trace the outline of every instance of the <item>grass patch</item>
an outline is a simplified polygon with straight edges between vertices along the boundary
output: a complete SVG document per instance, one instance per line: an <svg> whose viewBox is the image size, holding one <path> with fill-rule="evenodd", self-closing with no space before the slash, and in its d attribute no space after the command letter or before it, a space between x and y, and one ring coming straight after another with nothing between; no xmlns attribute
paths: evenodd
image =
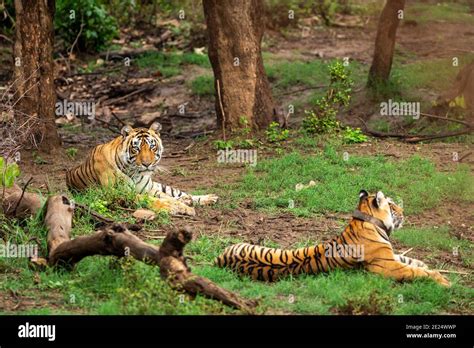
<svg viewBox="0 0 474 348"><path fill-rule="evenodd" d="M414 90L421 88L429 89L438 92L442 92L446 90L446 86L451 86L459 70L466 64L474 59L474 54L466 54L458 57L459 58L459 62L458 66L453 66L452 58L444 58L425 60L420 61L409 64L404 64L402 65L397 62L395 63L392 72L393 80L399 80L399 84L405 89Z"/></svg>
<svg viewBox="0 0 474 348"><path fill-rule="evenodd" d="M450 230L448 226L442 226L437 228L433 227L417 228L404 228L394 233L393 238L398 241L409 247L422 248L433 252L437 252L441 250L452 253L457 249L458 253L467 267L471 267L474 263L473 244L468 240L455 238L450 234Z"/></svg>
<svg viewBox="0 0 474 348"><path fill-rule="evenodd" d="M470 9L468 4L453 2L441 2L436 4L428 3L414 3L407 6L406 16L405 20L414 20L419 23L426 24L433 21L438 21L458 23L474 24L474 18L470 12Z"/></svg>
<svg viewBox="0 0 474 348"><path fill-rule="evenodd" d="M139 67L153 70L160 71L163 76L168 77L174 76L180 74L182 65L191 64L203 67L210 68L211 66L207 55L201 55L193 53L174 53L152 52L148 52L136 58L136 62Z"/></svg>
<svg viewBox="0 0 474 348"><path fill-rule="evenodd" d="M207 75L203 75L197 77L191 81L190 85L192 93L192 94L200 96L210 96L215 95L214 78L213 76Z"/></svg>
<svg viewBox="0 0 474 348"><path fill-rule="evenodd" d="M358 191L363 188L373 192L379 190L397 200L402 200L407 214L414 214L437 205L443 199L452 199L472 201L474 187L472 175L468 166L459 166L457 171L452 173L443 173L436 171L435 165L428 160L415 156L403 161L390 161L383 157L349 156L347 161L343 159L343 154L326 145L326 149L317 155L307 156L294 152L280 158L260 161L254 169L250 168L240 183L236 185L233 195L235 199L252 199L256 207L269 210L282 209L303 216L330 211L349 212L355 208ZM311 180L316 181L317 185L297 192L294 187L298 183L307 183ZM295 209L288 208L290 199L294 201Z"/></svg>
<svg viewBox="0 0 474 348"><path fill-rule="evenodd" d="M186 247L186 254L193 258L189 261L194 273L207 277L221 286L239 293L244 297L258 299L260 304L256 311L262 314L429 314L449 312L465 312L470 310L473 290L460 284L456 276L450 275L453 287L448 290L427 279L419 280L409 283L399 283L393 280L361 270L337 270L327 274L309 275L287 278L272 284L252 281L247 277L241 277L229 270L213 266L213 259L227 246L239 241L234 238L211 236L200 236ZM193 300L186 295L171 289L159 276L159 269L128 258L118 259L111 257L94 256L82 260L72 272L51 269L38 273L27 267L27 259L0 259L0 292L14 291L20 296L34 297L38 302L35 308L14 312L18 314L57 314L80 313L109 315L114 314L228 314L239 313L215 301L198 296ZM266 245L277 247L277 243L268 240ZM293 247L303 246L299 243Z"/></svg>

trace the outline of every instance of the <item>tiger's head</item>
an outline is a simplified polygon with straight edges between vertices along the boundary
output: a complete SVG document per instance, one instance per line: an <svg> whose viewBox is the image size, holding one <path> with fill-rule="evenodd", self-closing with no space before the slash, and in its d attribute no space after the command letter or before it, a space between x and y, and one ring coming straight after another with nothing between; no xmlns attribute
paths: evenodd
<svg viewBox="0 0 474 348"><path fill-rule="evenodd" d="M122 160L130 167L142 173L155 171L161 158L163 150L162 142L160 136L161 124L157 122L154 122L149 129L143 128L132 128L131 126L127 125L122 128L121 132L123 140L122 141Z"/></svg>
<svg viewBox="0 0 474 348"><path fill-rule="evenodd" d="M382 191L379 191L375 194L370 195L367 191L361 190L359 194L359 204L358 209L362 212L380 219L384 224L389 232L390 234L395 229L401 228L404 220L403 209L390 198L385 196Z"/></svg>

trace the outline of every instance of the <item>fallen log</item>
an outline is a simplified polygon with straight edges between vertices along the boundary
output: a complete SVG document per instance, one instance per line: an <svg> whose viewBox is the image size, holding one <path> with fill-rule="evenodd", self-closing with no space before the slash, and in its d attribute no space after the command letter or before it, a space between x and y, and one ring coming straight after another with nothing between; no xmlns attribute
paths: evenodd
<svg viewBox="0 0 474 348"><path fill-rule="evenodd" d="M9 217L24 218L30 215L34 215L39 212L42 206L43 202L38 194L31 193L23 191L18 185L14 184L11 188L4 188L3 195L2 204L2 208L5 215Z"/></svg>
<svg viewBox="0 0 474 348"><path fill-rule="evenodd" d="M126 225L118 223L109 224L92 234L71 239L71 231L75 205L65 195L57 195L49 198L46 204L46 213L44 221L48 231L48 255L47 264L52 267L59 266L70 268L87 256L100 255L110 255L120 257L130 256L143 262L160 267L160 276L169 282L173 288L187 292L193 297L198 294L220 301L226 305L251 313L257 302L252 300L243 299L238 295L220 287L208 279L193 274L186 263L183 250L185 246L192 238L191 228L186 227L182 230L169 232L160 247L146 243L132 233ZM41 209L41 200L38 194L24 192L20 205L22 209L17 209L15 216L25 216L26 212L34 213ZM3 207L7 206L11 210L12 203L16 205L22 191L18 186L14 186L3 199ZM35 264L41 264L37 259Z"/></svg>

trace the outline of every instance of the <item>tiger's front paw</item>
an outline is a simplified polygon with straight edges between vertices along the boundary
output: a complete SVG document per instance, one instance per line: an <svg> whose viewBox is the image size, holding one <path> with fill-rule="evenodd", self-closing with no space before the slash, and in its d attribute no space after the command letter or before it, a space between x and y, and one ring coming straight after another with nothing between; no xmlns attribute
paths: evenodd
<svg viewBox="0 0 474 348"><path fill-rule="evenodd" d="M210 194L206 195L192 196L192 200L195 205L199 205L202 206L215 204L218 200L218 196L214 194Z"/></svg>
<svg viewBox="0 0 474 348"><path fill-rule="evenodd" d="M437 271L430 270L428 272L431 278L433 279L442 286L451 287L451 285L450 281L439 272Z"/></svg>

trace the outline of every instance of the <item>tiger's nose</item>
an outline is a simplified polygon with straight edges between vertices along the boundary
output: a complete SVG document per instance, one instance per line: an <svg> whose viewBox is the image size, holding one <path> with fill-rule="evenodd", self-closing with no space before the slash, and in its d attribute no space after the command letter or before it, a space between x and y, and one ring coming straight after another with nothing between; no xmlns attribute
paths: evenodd
<svg viewBox="0 0 474 348"><path fill-rule="evenodd" d="M148 168L150 165L151 167L152 161L150 160L143 160L142 163L142 165Z"/></svg>

